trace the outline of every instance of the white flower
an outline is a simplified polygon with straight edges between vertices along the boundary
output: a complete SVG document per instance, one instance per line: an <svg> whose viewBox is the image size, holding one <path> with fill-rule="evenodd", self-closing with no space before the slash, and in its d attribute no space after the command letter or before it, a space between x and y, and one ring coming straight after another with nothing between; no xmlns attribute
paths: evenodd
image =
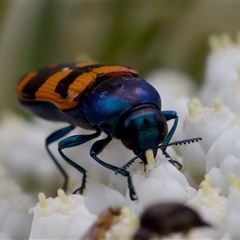
<svg viewBox="0 0 240 240"><path fill-rule="evenodd" d="M240 64L240 47L239 43L235 43L230 41L230 36L226 34L221 35L219 38L213 35L210 39L210 44L212 48L212 51L207 58L206 64L205 75L205 82L202 89L201 94L201 101L206 105L210 106L213 100L216 96L219 90L224 88L231 82L237 79L238 75L236 69Z"/></svg>
<svg viewBox="0 0 240 240"><path fill-rule="evenodd" d="M161 239L162 240L171 240L169 239L177 240L181 240L185 239L183 240L197 239L212 240L213 238L204 233L202 229L194 229L189 232L190 233L183 235L185 234L171 234L170 236L164 237L159 238L159 240Z"/></svg>
<svg viewBox="0 0 240 240"><path fill-rule="evenodd" d="M240 115L240 110L239 106L240 98L240 79L238 75L238 78L234 81L230 82L227 86L219 90L218 94L217 92L217 97L219 98L222 103L230 107L232 111L233 112L239 115ZM240 75L240 68L238 65L238 68L235 70L239 73L237 74Z"/></svg>
<svg viewBox="0 0 240 240"><path fill-rule="evenodd" d="M27 121L17 116L10 114L6 114L1 122L0 129L0 133L1 137L0 142L0 156L4 165L5 165L11 175L23 188L33 192L36 194L42 189L49 193L58 186L62 184L63 180L60 177L60 173L58 172L56 167L49 157L44 146L46 138L51 132L49 125L43 123L43 121L39 122L33 121Z"/></svg>
<svg viewBox="0 0 240 240"><path fill-rule="evenodd" d="M85 203L86 206L90 212L97 215L101 212L107 208L112 205L123 206L125 205L125 199L123 195L118 191L114 189L112 189L104 185L99 183L95 183L90 180L91 181L87 181L87 185L85 190L84 191L83 196Z"/></svg>
<svg viewBox="0 0 240 240"><path fill-rule="evenodd" d="M158 156L156 160L155 166L145 172L141 172L141 171L133 173L133 183L137 194L138 200L134 201L131 201L127 192L127 205L132 212L140 213L147 206L159 202L175 201L176 202L185 203L189 199L196 194L196 190L189 185L184 175L165 159L161 161Z"/></svg>
<svg viewBox="0 0 240 240"><path fill-rule="evenodd" d="M240 119L236 119L230 123L222 132L216 140L212 145L209 150L206 157L206 169L207 173L211 176L214 187L220 188L223 194L227 195L228 178L229 174L233 172L236 176L240 176L240 151L239 153L240 145Z"/></svg>
<svg viewBox="0 0 240 240"><path fill-rule="evenodd" d="M27 239L29 235L30 229L30 225L32 221L32 217L27 213L29 206L33 204L33 200L30 195L23 193L19 186L8 176L7 170L0 162L0 223L1 221L0 228L0 239Z"/></svg>
<svg viewBox="0 0 240 240"><path fill-rule="evenodd" d="M183 131L183 139L186 139L196 137L201 137L202 141L197 142L180 146L181 155L184 161L184 166L185 174L190 182L193 186L197 187L204 178L206 171L206 155L209 149L213 143L217 138L225 127L236 117L228 108L224 106L216 99L214 102L214 107L212 108L202 107L200 102L195 99L188 103L189 114L185 119Z"/></svg>
<svg viewBox="0 0 240 240"><path fill-rule="evenodd" d="M212 185L210 176L206 175L204 180L201 185L201 187L198 191L197 195L196 195L187 202L187 205L194 208L201 216L206 222L210 223L213 227L205 230L205 233L211 235L209 236L214 236L217 238L221 237L226 229L224 219L225 221L226 207L227 198L223 196L220 196L220 189L216 188L213 188Z"/></svg>
<svg viewBox="0 0 240 240"><path fill-rule="evenodd" d="M115 223L110 230L110 231L107 232L105 240L106 239L112 240L113 239L117 240L118 239L120 240L125 239L129 239L137 229L137 225L138 219L136 215L130 213L129 209L125 207L121 209L121 214L117 220L115 220Z"/></svg>
<svg viewBox="0 0 240 240"><path fill-rule="evenodd" d="M77 194L73 195L66 196L62 190L58 190L58 197L54 198L50 198L46 199L44 194L40 193L39 196L39 203L33 208L31 210L34 214L34 218L30 235L30 239L79 239L88 229L92 225L96 218L94 214L90 213L86 207L82 196Z"/></svg>
<svg viewBox="0 0 240 240"><path fill-rule="evenodd" d="M162 109L165 110L174 110L176 106L175 105L178 101L179 99L187 97L192 98L196 92L196 87L192 79L188 76L180 72L165 69L163 70L159 70L154 72L147 77L149 83L154 86L159 93L162 101Z"/></svg>
<svg viewBox="0 0 240 240"><path fill-rule="evenodd" d="M228 194L226 210L226 222L227 232L225 236L225 240L228 236L228 238L233 239L240 239L240 230L239 226L240 212L240 207L239 203L240 199L240 178L235 176L234 174L230 174L229 178L230 180L229 192Z"/></svg>
<svg viewBox="0 0 240 240"><path fill-rule="evenodd" d="M173 136L172 140L175 141L183 139L182 136L182 131L185 118L188 112L187 103L189 99L193 97L196 92L196 85L194 85L194 81L188 76L180 72L169 70L163 69L165 70L159 70L151 74L147 78L149 83L153 85L159 93L161 98L162 104L162 111L172 110L177 112L179 119L177 128ZM169 130L172 126L173 120L168 121Z"/></svg>

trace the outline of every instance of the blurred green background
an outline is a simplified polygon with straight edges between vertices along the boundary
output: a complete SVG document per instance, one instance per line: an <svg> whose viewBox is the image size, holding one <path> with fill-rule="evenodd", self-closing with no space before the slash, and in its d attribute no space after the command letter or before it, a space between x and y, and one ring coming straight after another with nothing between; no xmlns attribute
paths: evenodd
<svg viewBox="0 0 240 240"><path fill-rule="evenodd" d="M57 63L78 60L92 60L105 63L128 65L137 69L144 78L152 70L162 68L169 68L182 71L188 74L201 84L203 78L205 58L209 50L207 42L209 34L219 34L223 32L234 34L239 30L240 22L239 12L240 8L240 2L196 1L87 1L4 1L0 1L0 80L1 84L0 91L0 113L10 109L17 111L17 105L15 87L21 76L28 72L45 66L51 63Z"/></svg>

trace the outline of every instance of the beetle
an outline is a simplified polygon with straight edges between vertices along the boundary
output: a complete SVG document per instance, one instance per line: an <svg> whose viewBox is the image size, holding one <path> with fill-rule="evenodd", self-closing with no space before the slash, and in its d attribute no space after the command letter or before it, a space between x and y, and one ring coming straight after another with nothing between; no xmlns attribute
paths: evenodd
<svg viewBox="0 0 240 240"><path fill-rule="evenodd" d="M133 200L137 199L134 187L131 178L131 174L126 168L138 158L142 160L145 166L148 164L153 163L159 148L161 149L163 154L168 158L170 162L181 167L181 165L170 157L166 150L169 145L187 143L201 140L201 138L196 138L179 141L171 144L169 143L177 127L178 121L178 114L174 111L161 111L161 97L154 87L141 78L136 70L130 67L117 65L108 65L89 62L73 62L53 65L38 71L31 72L23 77L17 85L17 94L20 104L29 111L38 116L51 121L59 121L69 123L68 126L58 130L47 137L45 144L48 153L64 177L64 182L63 189L66 190L68 183L68 176L66 172L49 149L49 145L55 141L59 140L69 133L76 127L87 129L95 130L95 133L87 135L74 135L61 140L58 144L58 150L63 159L83 174L81 186L75 192L83 193L86 186L86 170L66 156L63 152L64 149L80 145L98 137L104 131L107 136L105 139L97 140L92 146L90 150L90 156L101 165L127 178L130 197ZM113 138L119 139L125 147L133 151L136 156L121 167L114 166L103 161L98 156ZM168 129L167 121L174 119L174 122L169 132Z"/></svg>
<svg viewBox="0 0 240 240"><path fill-rule="evenodd" d="M156 203L147 207L141 215L138 229L132 238L133 240L158 239L168 236L175 233L181 233L186 236L186 234L194 228L207 227L211 227L211 225L203 220L199 214L196 211L189 207L179 203L169 202L161 203Z"/></svg>
<svg viewBox="0 0 240 240"><path fill-rule="evenodd" d="M81 240L97 240L106 239L107 232L112 230L111 229L119 222L120 222L120 217L122 213L122 209L120 207L116 206L110 206L102 212L99 215L97 219L93 224L85 233L81 238Z"/></svg>

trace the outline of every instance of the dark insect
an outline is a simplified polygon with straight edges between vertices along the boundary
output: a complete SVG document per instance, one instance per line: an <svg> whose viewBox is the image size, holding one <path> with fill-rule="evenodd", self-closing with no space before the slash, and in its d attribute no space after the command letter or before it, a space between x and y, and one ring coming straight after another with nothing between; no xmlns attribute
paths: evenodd
<svg viewBox="0 0 240 240"><path fill-rule="evenodd" d="M174 111L161 111L161 99L156 89L139 76L137 71L129 67L121 66L115 66L82 62L73 63L54 65L36 72L32 72L22 78L17 87L18 98L22 106L38 116L48 120L66 122L70 125L51 134L46 140L46 148L48 153L53 160L64 177L64 184L63 189L66 190L68 185L68 176L67 174L50 150L49 145L53 142L62 138L76 127L95 130L95 133L88 135L76 135L65 138L58 143L58 150L63 159L83 174L81 187L74 191L82 193L86 186L86 170L82 167L70 159L63 153L62 149L78 146L100 136L101 132L106 132L107 138L95 142L90 149L90 154L93 159L103 166L127 178L130 197L133 200L137 199L130 173L127 169L137 158L141 159L145 165L153 162L158 150L161 149L162 153L168 158L170 162L181 168L181 164L173 160L166 151L168 146L188 143L200 140L202 138L195 138L169 143L177 127L178 121L178 114ZM114 166L103 161L98 156L113 138L121 140L124 146L132 151L136 156L121 167ZM173 125L168 133L167 121L174 119Z"/></svg>
<svg viewBox="0 0 240 240"><path fill-rule="evenodd" d="M201 219L197 212L190 208L181 204L175 203L162 203L160 204L156 204L149 207L145 210L140 218L140 222L139 227L137 231L133 237L133 240L145 240L150 239L154 237L160 237L167 236L171 234L180 232L186 235L191 229L199 227L210 227L210 225Z"/></svg>
<svg viewBox="0 0 240 240"><path fill-rule="evenodd" d="M109 231L114 224L117 217L119 217L121 213L121 208L120 208L116 206L112 206L110 207L101 213L96 221L84 235L85 236L81 237L81 240L100 240L105 239L106 232Z"/></svg>

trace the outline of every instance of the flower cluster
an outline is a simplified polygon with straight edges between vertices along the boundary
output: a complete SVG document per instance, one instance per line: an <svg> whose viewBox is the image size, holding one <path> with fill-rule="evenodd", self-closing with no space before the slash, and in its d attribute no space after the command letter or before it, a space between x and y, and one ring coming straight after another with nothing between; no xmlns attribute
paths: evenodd
<svg viewBox="0 0 240 240"><path fill-rule="evenodd" d="M1 141L0 148L1 169L0 174L0 186L1 204L0 218L2 223L0 227L0 237L11 239L19 238L46 239L131 239L138 228L141 215L147 207L157 203L178 203L191 208L209 225L202 228L195 227L187 232L173 232L166 236L158 236L162 239L204 239L240 239L240 231L238 224L240 216L240 208L238 202L240 194L240 109L238 104L240 97L240 34L235 42L231 41L229 35L224 34L220 37L214 36L210 37L211 51L207 57L204 82L202 88L198 90L189 77L181 73L166 70L153 73L147 79L161 94L163 110L175 110L179 116L179 123L173 141L197 137L201 137L202 141L179 146L168 146L168 152L172 158L183 164L183 168L180 172L176 167L169 163L165 156L159 151L154 163L145 169L142 163L137 160L129 167L138 199L134 202L130 199L126 179L104 168L98 164L88 155L92 142L79 147L66 150L67 156L79 163L88 171L86 188L83 195L69 193L80 185L82 176L74 168L63 164L70 177L70 191L66 193L58 189L58 196L49 197L61 184L60 174L55 167L49 160L44 148L44 140L53 130L61 127L38 120L26 121L16 116L7 114L2 120L0 126ZM132 156L131 152L127 150L118 141L114 141L101 154L101 158L118 166L123 166ZM45 192L48 198L43 193L39 193L39 203L34 207L36 192ZM57 156L56 145L50 147ZM31 208L31 214L26 212ZM169 127L173 124L169 121Z"/></svg>

